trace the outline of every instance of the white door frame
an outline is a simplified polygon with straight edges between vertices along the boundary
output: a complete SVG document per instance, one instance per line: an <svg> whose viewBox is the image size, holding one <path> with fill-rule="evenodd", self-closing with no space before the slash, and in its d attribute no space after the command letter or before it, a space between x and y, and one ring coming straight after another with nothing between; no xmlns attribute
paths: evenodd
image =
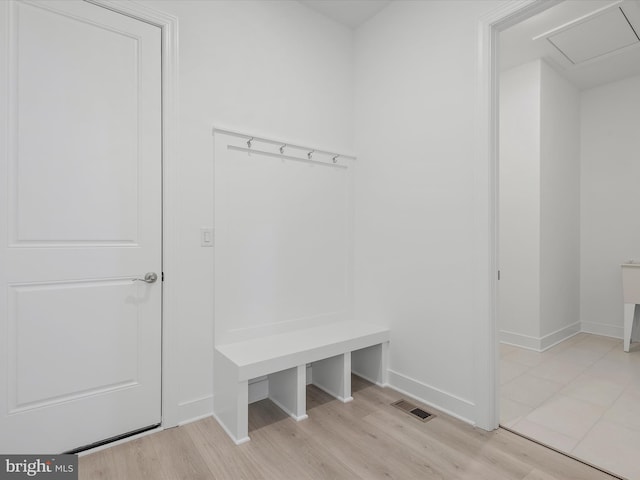
<svg viewBox="0 0 640 480"><path fill-rule="evenodd" d="M175 296L178 268L178 240L177 236L178 196L178 107L178 18L130 0L83 0L159 27L162 32L162 173L163 178L162 193L163 210L162 268L164 279L162 286L162 420L161 429L178 425L179 421L178 397L180 372L176 368L176 351L175 347L177 302Z"/></svg>
<svg viewBox="0 0 640 480"><path fill-rule="evenodd" d="M508 2L484 16L479 22L478 43L477 83L478 87L476 117L478 137L476 146L480 156L475 163L474 182L475 204L474 208L477 237L475 254L478 261L474 269L475 283L478 287L474 295L474 307L479 317L474 331L477 342L475 355L476 425L489 431L499 427L499 385L498 313L498 288L497 273L499 269L498 219L499 177L498 141L499 131L499 56L498 48L500 32L562 2L564 0L518 0Z"/></svg>

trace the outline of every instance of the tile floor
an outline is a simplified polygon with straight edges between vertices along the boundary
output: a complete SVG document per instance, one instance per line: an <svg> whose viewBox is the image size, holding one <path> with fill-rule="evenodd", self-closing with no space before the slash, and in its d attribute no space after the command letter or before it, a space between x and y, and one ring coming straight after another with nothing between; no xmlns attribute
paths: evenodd
<svg viewBox="0 0 640 480"><path fill-rule="evenodd" d="M501 346L501 425L604 469L632 480L640 480L640 344L633 345L629 353L623 352L622 340L581 333L541 353L505 344Z"/></svg>

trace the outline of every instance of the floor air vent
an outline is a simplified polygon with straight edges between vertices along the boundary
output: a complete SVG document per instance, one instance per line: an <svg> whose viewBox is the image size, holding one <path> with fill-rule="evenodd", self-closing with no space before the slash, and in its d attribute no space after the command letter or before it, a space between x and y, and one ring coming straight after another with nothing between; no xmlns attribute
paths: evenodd
<svg viewBox="0 0 640 480"><path fill-rule="evenodd" d="M424 422L425 422L435 417L430 413L403 399L397 401L392 403L391 405L415 417Z"/></svg>

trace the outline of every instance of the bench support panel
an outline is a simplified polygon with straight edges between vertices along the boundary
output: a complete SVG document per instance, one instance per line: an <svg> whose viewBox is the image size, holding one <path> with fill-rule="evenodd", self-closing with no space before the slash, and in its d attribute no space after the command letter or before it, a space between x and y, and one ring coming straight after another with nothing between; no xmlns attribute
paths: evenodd
<svg viewBox="0 0 640 480"><path fill-rule="evenodd" d="M238 381L237 366L223 355L215 352L214 361L214 386L215 390L214 403L214 416L218 422L237 445L249 441L248 430L248 381Z"/></svg>
<svg viewBox="0 0 640 480"><path fill-rule="evenodd" d="M380 344L358 350L352 352L352 369L353 373L371 382L383 387L388 386L388 346L389 342L384 342Z"/></svg>
<svg viewBox="0 0 640 480"><path fill-rule="evenodd" d="M322 390L345 403L354 399L351 396L351 352L345 352L347 353L317 361L312 364L312 383Z"/></svg>
<svg viewBox="0 0 640 480"><path fill-rule="evenodd" d="M308 418L306 411L306 365L300 365L295 367L268 375L269 391L269 398L284 411L293 418L298 421Z"/></svg>

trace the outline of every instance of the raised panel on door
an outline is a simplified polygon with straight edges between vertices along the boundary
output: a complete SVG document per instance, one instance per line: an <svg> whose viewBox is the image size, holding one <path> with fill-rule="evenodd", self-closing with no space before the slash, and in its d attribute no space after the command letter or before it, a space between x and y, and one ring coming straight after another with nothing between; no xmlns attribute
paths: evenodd
<svg viewBox="0 0 640 480"><path fill-rule="evenodd" d="M140 310L138 306L138 286L127 280L67 282L43 284L11 285L9 303L9 413L15 413L109 391L134 386L138 383L139 367L137 360L139 339L138 334Z"/></svg>
<svg viewBox="0 0 640 480"><path fill-rule="evenodd" d="M91 242L137 243L138 237L138 161L139 85L137 79L141 69L140 38L112 28L90 24L83 20L29 5L20 5L17 9L17 25L15 54L16 112L15 152L12 172L14 228L13 238L16 245L35 243L85 244ZM42 55L43 39L46 39L46 55Z"/></svg>
<svg viewBox="0 0 640 480"><path fill-rule="evenodd" d="M133 282L149 271L161 275L162 174L161 153L161 31L156 27L81 0L0 2L2 29L8 33L0 43L1 60L10 67L0 74L3 99L0 132L7 148L0 152L0 176L7 179L7 187L0 197L0 309L7 314L0 317L0 357L7 360L0 363L0 452L59 452L76 448L161 422L161 283Z"/></svg>

